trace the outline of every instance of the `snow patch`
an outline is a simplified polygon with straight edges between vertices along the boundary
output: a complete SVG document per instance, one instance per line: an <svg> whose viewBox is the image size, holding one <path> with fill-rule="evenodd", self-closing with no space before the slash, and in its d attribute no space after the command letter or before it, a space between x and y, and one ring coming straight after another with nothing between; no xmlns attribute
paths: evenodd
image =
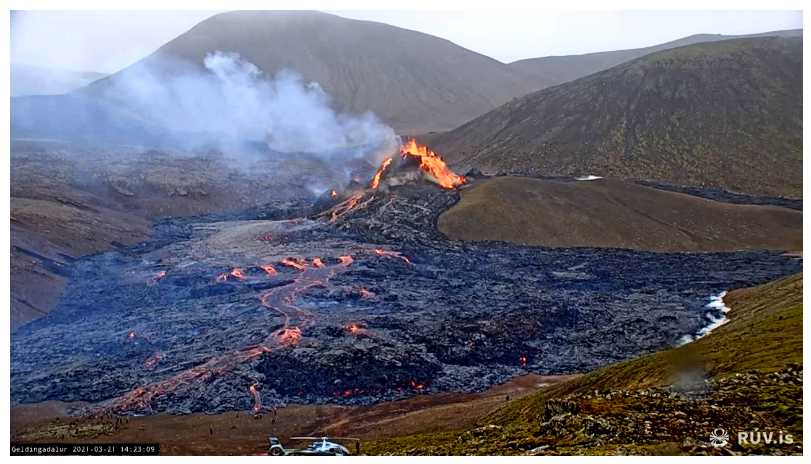
<svg viewBox="0 0 811 464"><path fill-rule="evenodd" d="M715 313L711 312L706 312L705 317L709 323L698 331L695 335L683 335L677 342L677 346L681 346L699 339L707 335L717 328L728 322L730 320L725 316L731 309L725 305L723 298L728 292L724 291L716 295L710 296L710 302L704 307L715 311Z"/></svg>

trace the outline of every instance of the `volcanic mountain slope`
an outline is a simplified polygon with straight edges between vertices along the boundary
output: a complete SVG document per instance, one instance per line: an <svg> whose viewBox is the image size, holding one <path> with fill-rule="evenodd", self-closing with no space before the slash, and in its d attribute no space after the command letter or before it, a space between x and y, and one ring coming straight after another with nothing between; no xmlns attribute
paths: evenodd
<svg viewBox="0 0 811 464"><path fill-rule="evenodd" d="M11 96L52 95L59 95L67 93L82 87L108 75L104 73L90 72L78 72L45 68L34 66L18 64L10 64L10 76Z"/></svg>
<svg viewBox="0 0 811 464"><path fill-rule="evenodd" d="M439 216L438 229L453 239L472 240L502 240L519 244L564 247L595 247L626 248L656 251L729 251L746 249L802 250L802 212L774 206L735 205L647 187L623 181L607 179L568 182L516 177L495 177L474 182L462 192L461 202Z"/></svg>
<svg viewBox="0 0 811 464"><path fill-rule="evenodd" d="M646 455L669 454L802 454L802 294L803 282L801 274L757 287L737 290L726 295L722 301L731 308L730 321L698 340L679 347L611 365L575 379L560 383L500 407L484 415L479 422L483 427L474 430L409 436L365 444L367 454L453 455L458 454L569 454L623 454ZM771 443L738 443L737 431L773 432ZM720 447L710 446L710 433L718 427L729 432L730 444ZM778 442L780 433L792 436L793 442Z"/></svg>
<svg viewBox="0 0 811 464"><path fill-rule="evenodd" d="M775 31L758 34L742 35L698 34L662 44L643 48L564 56L552 56L520 60L509 64L525 73L538 77L545 88L571 81L599 72L652 53L699 43L714 42L733 39L760 37L803 37L802 29L794 30Z"/></svg>
<svg viewBox="0 0 811 464"><path fill-rule="evenodd" d="M699 44L660 52L581 79L524 96L431 141L431 148L443 154L454 167L474 166L483 170L516 172L531 171L547 174L562 174L644 179L671 184L709 186L731 191L761 195L802 197L802 39L758 38Z"/></svg>
<svg viewBox="0 0 811 464"><path fill-rule="evenodd" d="M201 64L207 54L218 51L239 53L242 58L254 64L268 77L285 68L301 73L307 80L317 82L333 100L338 110L361 114L369 109L402 134L452 129L512 99L538 88L534 78L495 60L460 47L444 39L379 23L347 19L315 11L234 11L213 16L163 46L152 55L124 70L89 86L86 91L97 96L114 80L124 78L139 67L150 66L162 58L178 58Z"/></svg>

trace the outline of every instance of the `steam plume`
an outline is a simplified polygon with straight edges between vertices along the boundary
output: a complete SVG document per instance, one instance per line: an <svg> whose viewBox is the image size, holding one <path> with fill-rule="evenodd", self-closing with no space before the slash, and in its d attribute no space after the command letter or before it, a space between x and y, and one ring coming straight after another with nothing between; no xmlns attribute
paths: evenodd
<svg viewBox="0 0 811 464"><path fill-rule="evenodd" d="M155 146L184 145L183 149L194 150L202 147L229 150L248 141L266 143L271 149L282 152L304 154L324 159L346 160L364 158L374 165L397 150L398 143L394 131L370 112L357 116L336 113L330 106L330 99L317 83L308 83L297 73L284 69L271 78L235 53L217 52L206 56L202 67L176 58L155 54L123 71L75 93L70 96L86 98L54 97L63 99L43 110L43 100L12 103L12 129L23 126L30 131L52 126L61 136L83 134L91 138L96 134L110 134L124 142ZM99 129L112 126L115 130ZM105 113L99 116L100 106ZM100 105L99 96L106 105Z"/></svg>

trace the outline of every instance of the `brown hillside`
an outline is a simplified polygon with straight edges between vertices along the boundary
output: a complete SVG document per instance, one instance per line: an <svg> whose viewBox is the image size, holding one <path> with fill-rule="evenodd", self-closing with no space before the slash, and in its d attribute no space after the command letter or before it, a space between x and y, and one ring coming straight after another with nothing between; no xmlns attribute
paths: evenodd
<svg viewBox="0 0 811 464"><path fill-rule="evenodd" d="M698 34L673 41L644 48L621 50L564 56L552 56L520 60L509 64L510 66L537 77L544 87L548 87L575 80L588 75L599 72L652 53L699 43L714 42L739 38L766 37L802 37L804 32L800 29L768 32L759 34L743 35Z"/></svg>
<svg viewBox="0 0 811 464"><path fill-rule="evenodd" d="M520 244L562 247L598 247L625 248L658 251L728 251L746 249L802 249L802 213L779 207L738 205L723 203L683 194L655 189L621 181L603 179L590 181L558 182L528 178L498 177L475 182L462 191L462 201L439 217L438 229L451 238L474 241L501 240Z"/></svg>
<svg viewBox="0 0 811 464"><path fill-rule="evenodd" d="M436 137L430 146L460 170L474 166L486 171L532 171L546 174L591 175L616 178L645 179L669 184L706 186L755 195L802 197L802 39L758 38L698 44L657 53L572 82L533 93L502 106L454 130Z"/></svg>
<svg viewBox="0 0 811 464"><path fill-rule="evenodd" d="M399 132L410 135L439 130L450 130L514 98L540 88L533 77L496 60L463 48L441 38L380 23L347 19L315 11L233 11L213 16L163 46L151 56L118 73L88 86L90 92L98 92L113 81L161 56L177 57L201 64L209 52L237 52L244 59L254 64L268 77L285 68L298 72L308 80L318 82L342 111L358 113L370 110Z"/></svg>

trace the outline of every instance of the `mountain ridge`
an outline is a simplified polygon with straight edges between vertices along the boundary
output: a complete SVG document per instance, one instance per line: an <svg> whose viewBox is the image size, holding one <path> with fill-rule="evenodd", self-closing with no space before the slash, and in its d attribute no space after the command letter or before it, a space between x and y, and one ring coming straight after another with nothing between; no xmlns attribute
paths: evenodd
<svg viewBox="0 0 811 464"><path fill-rule="evenodd" d="M429 145L460 172L472 167L491 172L531 172L552 175L598 176L645 180L688 186L708 186L742 194L802 197L802 40L791 38L754 38L697 44L652 54L590 76L532 93L499 107L454 130L430 138Z"/></svg>

